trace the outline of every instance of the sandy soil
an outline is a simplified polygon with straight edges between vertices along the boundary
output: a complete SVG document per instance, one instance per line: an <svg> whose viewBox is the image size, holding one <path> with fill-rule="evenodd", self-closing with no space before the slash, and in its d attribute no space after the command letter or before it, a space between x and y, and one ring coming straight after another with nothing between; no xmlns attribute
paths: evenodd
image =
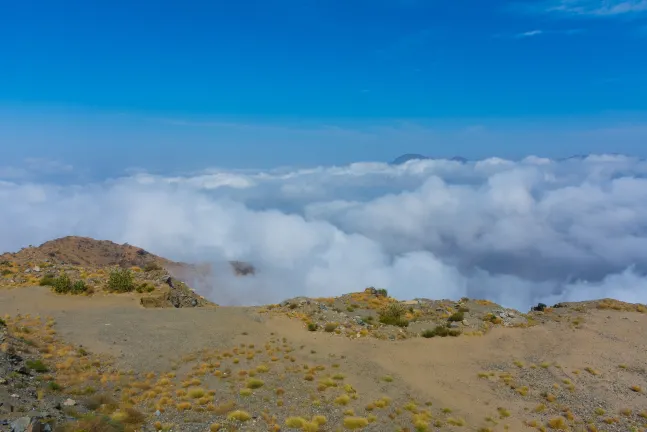
<svg viewBox="0 0 647 432"><path fill-rule="evenodd" d="M262 345L271 337L286 338L297 349L294 353L299 362L320 363L332 358L341 359L341 368L358 392L370 399L385 394L402 399L411 398L432 402L435 407L447 407L475 428L502 406L512 414L498 425L507 424L512 431L522 430L531 410L543 401L542 392L559 392L555 387L571 380L577 388L559 397L577 414L598 405L614 415L623 408L638 412L647 408L645 393L628 390L633 384L647 390L646 356L647 348L647 314L599 310L587 310L581 329L576 329L563 322L553 322L529 328L497 328L484 336L384 341L371 338L351 339L330 334L307 332L300 321L261 313L250 308L143 309L133 296L75 297L53 295L46 287L0 290L0 315L25 313L54 317L58 334L71 343L79 344L95 352L113 355L121 367L138 371L164 372L183 355L205 348L224 348L244 343ZM517 390L504 385L494 376L478 378L478 373L513 373ZM529 386L529 395L520 397L517 388ZM381 379L388 375L394 380L388 383ZM612 424L606 430L622 430ZM586 372L587 366L599 375Z"/></svg>

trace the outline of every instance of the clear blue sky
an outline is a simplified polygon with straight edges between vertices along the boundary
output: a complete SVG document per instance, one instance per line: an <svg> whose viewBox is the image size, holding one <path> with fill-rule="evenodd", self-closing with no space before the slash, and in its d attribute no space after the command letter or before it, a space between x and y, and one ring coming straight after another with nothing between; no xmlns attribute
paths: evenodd
<svg viewBox="0 0 647 432"><path fill-rule="evenodd" d="M647 154L647 0L450 1L396 0L155 1L115 0L109 2L28 0L3 2L0 8L0 144L14 160L37 155L86 163L79 153L91 147L103 158L129 155L122 162L133 167L151 149L191 167L210 163L230 166L341 163L359 159L390 159L404 152L481 157L490 154L515 157L531 153L559 156L588 151L620 151ZM164 162L150 165L165 169Z"/></svg>

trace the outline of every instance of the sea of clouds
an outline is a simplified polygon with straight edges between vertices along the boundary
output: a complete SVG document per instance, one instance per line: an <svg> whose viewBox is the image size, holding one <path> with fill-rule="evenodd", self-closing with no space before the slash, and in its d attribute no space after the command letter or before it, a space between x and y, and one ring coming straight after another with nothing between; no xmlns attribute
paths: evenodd
<svg viewBox="0 0 647 432"><path fill-rule="evenodd" d="M334 296L372 286L387 289L395 298L486 298L507 306L526 310L533 304L611 297L630 302L647 303L647 161L619 155L600 155L559 161L530 157L518 162L494 158L466 163L438 160L413 161L397 166L380 163L358 163L346 166L274 171L208 170L195 174L167 176L142 173L86 184L0 178L0 250L11 251L67 235L80 235L140 246L152 252L176 260L213 263L213 275L192 281L201 294L221 304L253 304L276 302L295 296ZM250 261L258 270L253 277L233 277L226 260Z"/></svg>

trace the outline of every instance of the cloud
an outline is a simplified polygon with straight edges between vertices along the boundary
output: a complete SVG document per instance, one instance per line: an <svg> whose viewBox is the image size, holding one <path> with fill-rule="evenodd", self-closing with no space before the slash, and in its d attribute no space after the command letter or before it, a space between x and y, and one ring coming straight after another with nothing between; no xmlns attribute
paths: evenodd
<svg viewBox="0 0 647 432"><path fill-rule="evenodd" d="M595 0L551 0L535 3L525 3L516 7L529 12L559 14L575 16L602 17L606 17L619 16L647 12L647 0L607 0L603 1Z"/></svg>
<svg viewBox="0 0 647 432"><path fill-rule="evenodd" d="M276 302L294 296L333 296L371 286L383 287L398 298L457 298L465 296L491 299L508 306L526 309L533 303L609 297L647 303L647 161L611 154L559 161L531 156L519 162L494 158L463 164L444 160L412 161L398 167L376 162L295 170L243 171L211 170L190 175L169 177L142 173L90 184L66 185L0 178L0 201L7 204L0 215L0 250L11 250L66 235L81 235L135 244L172 259L214 263L213 275L192 281L203 295L225 304ZM234 278L223 263L233 259L253 262L259 270L255 277Z"/></svg>
<svg viewBox="0 0 647 432"><path fill-rule="evenodd" d="M551 34L556 35L574 35L582 33L584 31L581 29L568 29L564 30L533 30L515 34L513 37L516 38L528 38L543 35L547 35Z"/></svg>
<svg viewBox="0 0 647 432"><path fill-rule="evenodd" d="M518 38L523 38L536 36L540 35L544 33L544 31L540 30L531 30L533 31L529 31L517 34L517 35L514 36Z"/></svg>

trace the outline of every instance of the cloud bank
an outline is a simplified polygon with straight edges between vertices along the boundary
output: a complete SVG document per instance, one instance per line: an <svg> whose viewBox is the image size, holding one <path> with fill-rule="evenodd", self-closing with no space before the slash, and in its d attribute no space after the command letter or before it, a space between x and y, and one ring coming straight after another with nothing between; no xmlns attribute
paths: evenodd
<svg viewBox="0 0 647 432"><path fill-rule="evenodd" d="M398 167L380 163L361 163L337 167L320 167L304 170L244 171L209 170L189 175L165 176L141 173L91 184L64 184L0 178L0 250L12 250L67 235L79 235L134 244L171 259L214 263L213 276L195 282L201 294L223 304L254 304L279 301L294 296L333 296L371 286L387 288L396 298L487 298L507 306L525 310L532 304L611 297L633 302L647 302L647 162L626 156L602 155L559 161L530 157L518 162L494 158L466 163L437 160L411 161ZM227 260L251 261L259 269L255 277L234 278L223 263Z"/></svg>

